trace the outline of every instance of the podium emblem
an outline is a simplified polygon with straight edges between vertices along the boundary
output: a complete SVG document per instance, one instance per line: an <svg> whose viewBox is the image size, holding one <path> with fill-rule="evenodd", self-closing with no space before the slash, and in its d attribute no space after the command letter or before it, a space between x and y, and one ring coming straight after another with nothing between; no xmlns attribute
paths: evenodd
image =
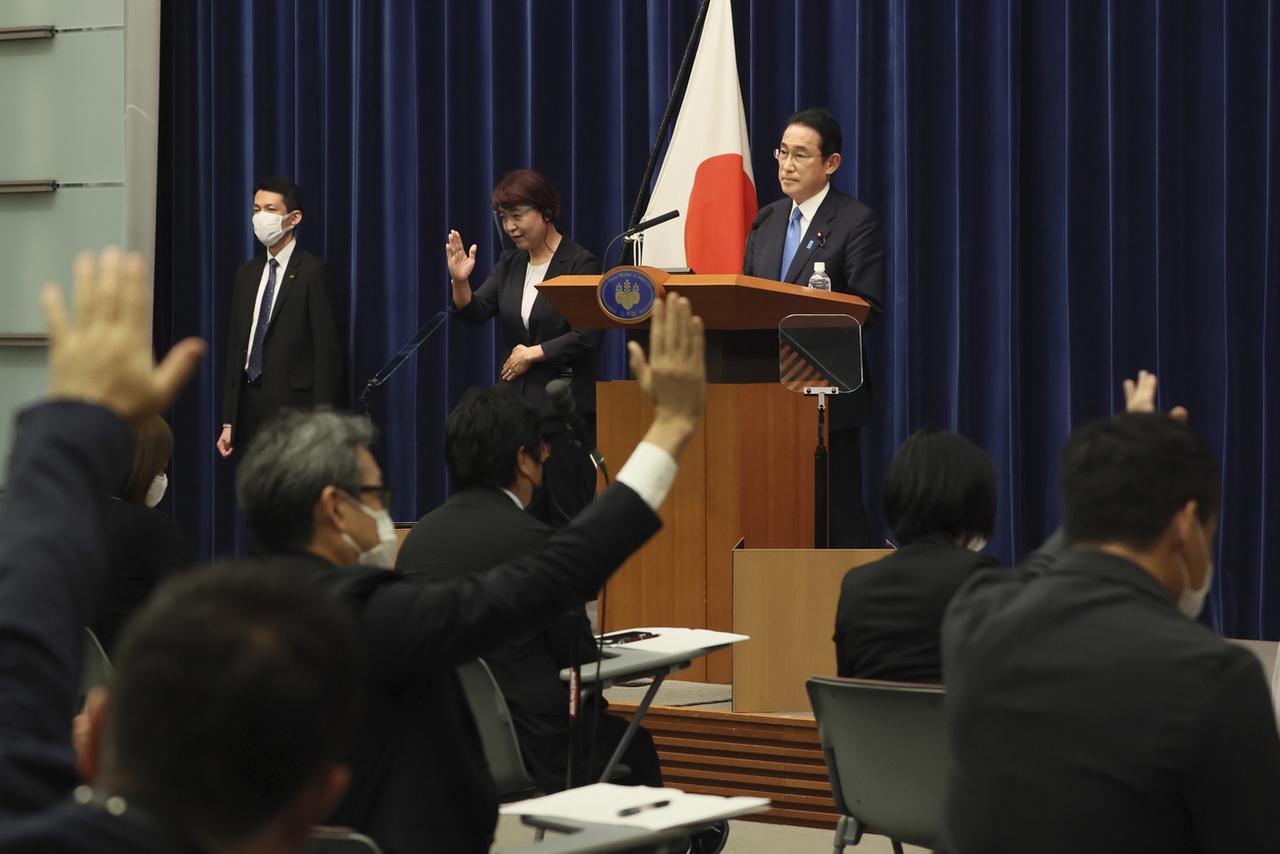
<svg viewBox="0 0 1280 854"><path fill-rule="evenodd" d="M598 302L602 311L612 319L624 324L640 324L648 319L657 300L662 297L663 288L650 269L632 266L613 268L603 276L597 288Z"/></svg>

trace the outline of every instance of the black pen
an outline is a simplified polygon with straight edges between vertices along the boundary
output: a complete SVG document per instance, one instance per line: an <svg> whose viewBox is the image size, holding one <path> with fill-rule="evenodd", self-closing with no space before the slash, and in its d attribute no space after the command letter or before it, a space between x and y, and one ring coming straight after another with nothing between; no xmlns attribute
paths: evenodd
<svg viewBox="0 0 1280 854"><path fill-rule="evenodd" d="M635 815L646 810L664 807L670 805L670 800L662 800L653 803L626 808L619 811L617 815L620 817L627 817Z"/></svg>

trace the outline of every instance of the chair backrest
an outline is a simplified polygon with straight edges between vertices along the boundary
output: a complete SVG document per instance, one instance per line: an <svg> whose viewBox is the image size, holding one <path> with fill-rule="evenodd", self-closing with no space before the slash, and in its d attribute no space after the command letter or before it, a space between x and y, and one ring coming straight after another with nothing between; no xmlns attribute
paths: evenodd
<svg viewBox="0 0 1280 854"><path fill-rule="evenodd" d="M837 805L864 827L869 827L897 841L934 848L941 818L948 761L942 686L814 676L806 681Z"/></svg>
<svg viewBox="0 0 1280 854"><path fill-rule="evenodd" d="M481 658L461 665L456 670L465 696L470 707L480 736L486 760L502 802L533 796L539 792L525 765L509 709L498 685L486 663Z"/></svg>
<svg viewBox="0 0 1280 854"><path fill-rule="evenodd" d="M316 829L309 837L302 854L381 854L381 850L374 840L364 835L346 829Z"/></svg>
<svg viewBox="0 0 1280 854"><path fill-rule="evenodd" d="M84 631L86 636L83 657L81 680L81 694L86 696L93 687L107 683L112 675L112 667L103 647L92 630L86 627Z"/></svg>

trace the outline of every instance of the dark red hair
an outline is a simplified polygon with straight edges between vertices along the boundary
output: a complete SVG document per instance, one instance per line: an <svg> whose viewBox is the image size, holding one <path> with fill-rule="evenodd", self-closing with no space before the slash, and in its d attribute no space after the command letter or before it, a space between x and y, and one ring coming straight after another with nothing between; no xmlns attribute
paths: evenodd
<svg viewBox="0 0 1280 854"><path fill-rule="evenodd" d="M506 174L495 187L491 199L492 208L495 212L525 204L530 205L542 212L545 218L552 221L557 219L560 212L558 192L552 183L542 174L532 169L519 169Z"/></svg>

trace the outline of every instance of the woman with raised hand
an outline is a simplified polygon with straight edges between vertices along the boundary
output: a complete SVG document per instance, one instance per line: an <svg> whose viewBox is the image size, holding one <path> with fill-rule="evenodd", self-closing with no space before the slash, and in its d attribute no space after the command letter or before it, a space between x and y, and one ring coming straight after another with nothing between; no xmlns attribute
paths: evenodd
<svg viewBox="0 0 1280 854"><path fill-rule="evenodd" d="M600 266L593 254L561 233L557 225L560 209L558 192L545 176L528 168L506 174L492 191L491 205L502 231L515 246L503 253L483 284L473 289L471 279L476 267L476 244L466 248L458 231L450 230L445 248L455 317L466 323L479 326L496 315L500 324L502 361L498 379L535 406L544 419L543 436L551 451L544 465L544 484L535 495L528 511L552 526L562 525L595 496L596 475L586 451L575 443L563 419L556 416L545 394L548 382L563 377L570 381L576 411L582 416L590 444L594 444L597 359L603 332L599 330L574 330L535 287L545 280L572 274L599 274Z"/></svg>

